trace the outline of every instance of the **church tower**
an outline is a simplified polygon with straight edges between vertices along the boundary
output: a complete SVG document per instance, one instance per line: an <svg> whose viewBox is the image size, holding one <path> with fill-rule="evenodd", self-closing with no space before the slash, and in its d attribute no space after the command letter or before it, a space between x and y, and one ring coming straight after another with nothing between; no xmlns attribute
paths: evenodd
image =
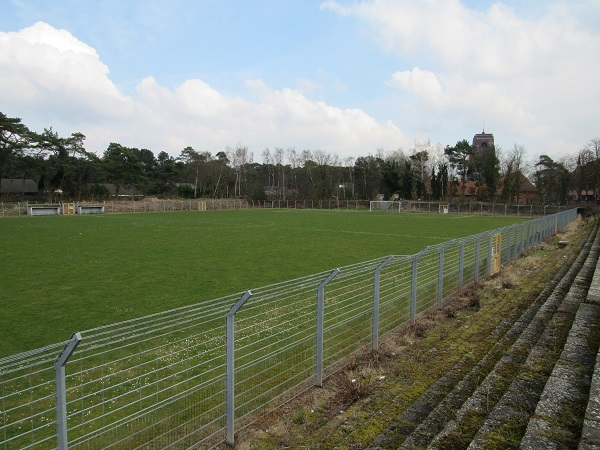
<svg viewBox="0 0 600 450"><path fill-rule="evenodd" d="M472 145L474 150L475 155L480 156L489 152L492 152L492 154L495 154L494 142L494 138L493 134L489 133L485 133L484 128L481 134L475 134Z"/></svg>

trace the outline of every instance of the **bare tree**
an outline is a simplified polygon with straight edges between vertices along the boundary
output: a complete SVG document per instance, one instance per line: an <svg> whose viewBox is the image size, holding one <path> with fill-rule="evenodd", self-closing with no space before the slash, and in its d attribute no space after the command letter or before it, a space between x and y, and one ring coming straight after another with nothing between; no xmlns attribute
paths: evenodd
<svg viewBox="0 0 600 450"><path fill-rule="evenodd" d="M429 140L422 142L416 141L410 157L412 167L417 179L415 184L417 197L422 198L426 192L426 177L429 173L429 165L427 164L429 160L429 153L431 145Z"/></svg>
<svg viewBox="0 0 600 450"><path fill-rule="evenodd" d="M238 144L235 149L226 148L226 155L235 171L236 175L234 190L234 196L242 196L242 183L246 184L246 179L245 175L246 165L252 162L253 157L251 153L248 152L248 148ZM247 185L246 190L247 192Z"/></svg>
<svg viewBox="0 0 600 450"><path fill-rule="evenodd" d="M283 148L276 147L274 151L274 160L277 172L279 173L279 178L277 182L278 192L278 196L284 201L286 197L285 193L286 189L285 182L285 167L283 163L284 152Z"/></svg>
<svg viewBox="0 0 600 450"><path fill-rule="evenodd" d="M269 187L269 191L273 192L272 191L274 186L274 170L272 166L273 163L271 153L269 147L262 151L263 162L266 166L268 179L267 184Z"/></svg>
<svg viewBox="0 0 600 450"><path fill-rule="evenodd" d="M522 172L522 167L526 150L524 146L515 143L513 148L502 161L502 169L504 177L504 182L501 195L504 202L513 203L514 199L518 195L524 174ZM504 152L500 152L501 155Z"/></svg>
<svg viewBox="0 0 600 450"><path fill-rule="evenodd" d="M595 139L591 139L588 145L588 146L594 153L596 160L600 159L600 138L593 138Z"/></svg>
<svg viewBox="0 0 600 450"><path fill-rule="evenodd" d="M291 173L290 190L295 193L297 192L297 181L296 177L297 175L297 170L300 165L301 159L297 153L294 147L292 147L287 149L287 154L291 169Z"/></svg>
<svg viewBox="0 0 600 450"><path fill-rule="evenodd" d="M582 195L587 202L590 189L595 192L596 191L596 174L595 165L596 157L594 152L590 146L586 145L578 152L576 156L566 163L562 162L574 175L573 181L576 192L577 200L582 202Z"/></svg>
<svg viewBox="0 0 600 450"><path fill-rule="evenodd" d="M592 180L594 195L594 201L598 201L599 194L598 190L600 189L600 138L595 138L590 140L588 144L588 149L595 157L594 161L590 163L591 167L592 176Z"/></svg>
<svg viewBox="0 0 600 450"><path fill-rule="evenodd" d="M346 169L346 173L348 174L351 192L351 198L354 199L355 195L354 170L355 158L351 156L349 156L344 159L344 165Z"/></svg>

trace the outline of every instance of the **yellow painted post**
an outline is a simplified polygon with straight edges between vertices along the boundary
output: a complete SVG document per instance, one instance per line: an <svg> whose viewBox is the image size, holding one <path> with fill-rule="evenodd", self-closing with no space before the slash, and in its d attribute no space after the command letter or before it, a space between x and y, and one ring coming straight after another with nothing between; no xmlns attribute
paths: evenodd
<svg viewBox="0 0 600 450"><path fill-rule="evenodd" d="M493 236L492 245L492 253L491 270L490 274L492 275L497 273L500 271L501 263L501 253L500 249L501 243L501 234L497 234Z"/></svg>

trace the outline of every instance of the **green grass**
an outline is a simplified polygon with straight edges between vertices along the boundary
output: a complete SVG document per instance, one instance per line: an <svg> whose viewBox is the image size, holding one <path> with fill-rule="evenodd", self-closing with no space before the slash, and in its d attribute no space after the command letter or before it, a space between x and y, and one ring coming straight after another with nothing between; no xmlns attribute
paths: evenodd
<svg viewBox="0 0 600 450"><path fill-rule="evenodd" d="M392 254L413 254L430 245L523 221L518 217L440 215L434 214L400 214L357 211L236 210L219 211L83 216L20 217L0 219L0 259L2 266L0 281L0 358L67 339L74 332L137 317L327 270Z"/></svg>

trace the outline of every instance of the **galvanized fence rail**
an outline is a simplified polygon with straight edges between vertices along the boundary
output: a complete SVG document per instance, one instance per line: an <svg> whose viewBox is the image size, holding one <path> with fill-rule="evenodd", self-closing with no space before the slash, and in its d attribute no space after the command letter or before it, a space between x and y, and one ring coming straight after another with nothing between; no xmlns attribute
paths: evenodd
<svg viewBox="0 0 600 450"><path fill-rule="evenodd" d="M574 209L511 226L428 247L415 255L394 255L243 292L202 303L73 334L70 340L0 360L0 449L29 448L209 448L223 442L234 443L236 431L268 409L278 405L309 385L319 385L349 355L364 348L378 348L380 337L414 320L428 309L441 306L461 288L491 274L495 264L506 264L575 220L577 213Z"/></svg>

